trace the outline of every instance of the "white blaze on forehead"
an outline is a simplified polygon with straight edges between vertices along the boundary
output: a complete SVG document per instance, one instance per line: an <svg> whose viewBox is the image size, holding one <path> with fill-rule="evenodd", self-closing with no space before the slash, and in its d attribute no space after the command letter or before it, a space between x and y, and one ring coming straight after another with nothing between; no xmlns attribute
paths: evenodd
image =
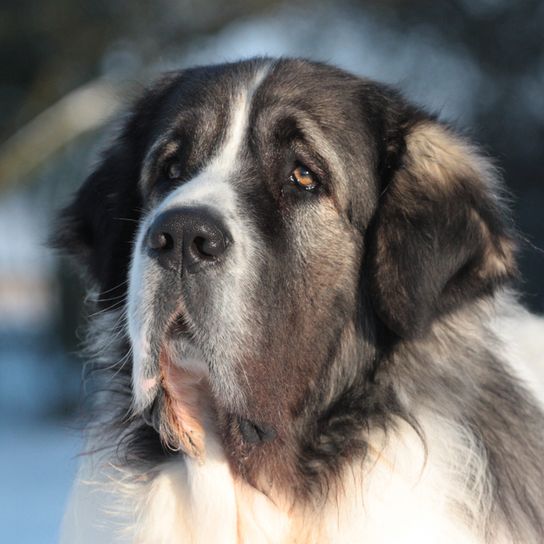
<svg viewBox="0 0 544 544"><path fill-rule="evenodd" d="M229 289L217 294L217 299L212 302L215 308L214 321L223 324L223 330L211 331L209 335L217 345L215 351L220 351L221 343L230 343L225 331L236 334L246 328L244 317L245 312L242 295L251 282L251 272L248 267L250 254L254 254L254 236L251 232L251 227L238 211L237 198L232 182L237 173L240 156L247 138L253 96L268 73L269 65L259 70L250 83L232 91L229 122L222 145L206 166L191 180L183 184L169 195L150 213L142 224L137 237L130 273L128 315L128 329L133 351L133 403L136 411L142 410L152 401L158 386L158 376L149 376L149 368L152 364L149 340L152 323L152 301L155 295L154 280L160 272L156 264L149 259L142 250L148 228L159 214L171 208L194 206L202 206L212 209L221 218L235 242L229 256L230 266L225 266L224 279L229 285ZM223 392L232 399L240 397L232 368L221 366L218 370Z"/></svg>
<svg viewBox="0 0 544 544"><path fill-rule="evenodd" d="M215 205L226 213L232 212L235 207L234 191L231 186L231 178L236 172L243 146L247 138L252 100L256 91L268 73L269 68L265 67L259 71L250 84L237 90L232 96L231 100L229 125L222 145L206 167L192 180L184 184L165 199L160 207L159 212L172 207L194 203L208 205Z"/></svg>

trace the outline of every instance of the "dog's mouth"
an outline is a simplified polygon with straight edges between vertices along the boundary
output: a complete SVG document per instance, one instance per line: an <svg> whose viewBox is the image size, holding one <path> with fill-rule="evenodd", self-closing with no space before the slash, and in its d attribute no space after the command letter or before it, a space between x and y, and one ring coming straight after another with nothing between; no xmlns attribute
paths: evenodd
<svg viewBox="0 0 544 544"><path fill-rule="evenodd" d="M205 430L213 418L213 411L208 380L205 375L195 372L179 363L169 348L169 342L165 337L165 342L159 354L158 369L158 385L155 396L152 402L142 413L144 420L157 431L165 447L171 451L181 451L193 458L202 459L205 453ZM168 330L168 335L187 335L191 333L185 321L181 318Z"/></svg>
<svg viewBox="0 0 544 544"><path fill-rule="evenodd" d="M167 450L180 451L193 458L203 460L205 456L206 434L211 431L216 433L218 413L209 379L208 367L202 357L194 356L199 351L194 341L195 327L186 311L178 309L168 321L158 342L153 364L155 371L153 380L154 394L151 401L141 413L145 422L156 430ZM263 423L259 424L232 412L229 417L244 442L250 446L274 440L277 431L271 426Z"/></svg>
<svg viewBox="0 0 544 544"><path fill-rule="evenodd" d="M189 319L185 310L181 310L176 313L171 321L171 323L168 327L165 336L165 340L174 340L180 338L184 338L189 340L193 340L193 333L190 326Z"/></svg>

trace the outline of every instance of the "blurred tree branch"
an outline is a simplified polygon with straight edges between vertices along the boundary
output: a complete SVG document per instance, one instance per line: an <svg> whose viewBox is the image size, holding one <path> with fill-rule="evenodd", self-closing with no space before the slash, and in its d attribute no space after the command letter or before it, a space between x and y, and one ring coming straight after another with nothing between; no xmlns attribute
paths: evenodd
<svg viewBox="0 0 544 544"><path fill-rule="evenodd" d="M69 0L55 0L37 11L32 0L7 0L0 8L0 33L4 41L0 56L5 69L0 86L0 98L7 107L0 113L0 134L8 137L0 147L0 192L23 181L35 170L76 138L100 126L120 108L122 95L131 86L125 81L144 66L156 63L169 49L179 51L196 37L212 34L238 18L253 15L281 2L277 0L235 0L225 3L220 0L147 0L132 4L114 0L74 3ZM135 64L126 74L124 64L117 80L96 78L96 74L108 72L105 59L119 45L130 48Z"/></svg>
<svg viewBox="0 0 544 544"><path fill-rule="evenodd" d="M76 138L100 126L121 107L121 98L128 85L124 83L101 79L97 79L72 91L20 129L0 146L0 191L4 190L24 179L36 169Z"/></svg>

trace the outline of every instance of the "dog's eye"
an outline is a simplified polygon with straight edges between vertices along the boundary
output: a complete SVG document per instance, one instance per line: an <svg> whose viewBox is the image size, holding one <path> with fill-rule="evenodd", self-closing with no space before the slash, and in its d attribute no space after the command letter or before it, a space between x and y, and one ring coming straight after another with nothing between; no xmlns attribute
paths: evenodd
<svg viewBox="0 0 544 544"><path fill-rule="evenodd" d="M179 163L175 162L171 162L166 168L166 174L169 180L177 180L181 178L182 174L182 169Z"/></svg>
<svg viewBox="0 0 544 544"><path fill-rule="evenodd" d="M318 186L318 182L314 174L307 168L303 165L298 165L292 172L289 179L291 183L295 185L299 188L307 191L311 191L315 190Z"/></svg>

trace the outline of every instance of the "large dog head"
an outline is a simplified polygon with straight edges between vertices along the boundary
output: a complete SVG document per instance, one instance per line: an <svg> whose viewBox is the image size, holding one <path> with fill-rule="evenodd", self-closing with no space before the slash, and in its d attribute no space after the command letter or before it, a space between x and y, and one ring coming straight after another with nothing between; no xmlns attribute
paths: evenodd
<svg viewBox="0 0 544 544"><path fill-rule="evenodd" d="M158 412L150 420L171 444L199 456L203 447L202 402L213 405L213 418L231 455L244 463L266 448L295 452L310 422L319 421L353 384L366 380L379 358L381 338L408 339L425 335L434 321L477 297L484 296L513 275L515 267L511 240L504 225L493 172L488 162L446 128L387 88L322 64L303 61L258 59L240 63L187 70L166 76L136 104L119 137L63 213L58 242L79 258L106 301L127 292L127 331L132 351L132 394L135 413ZM287 452L280 462L291 462Z"/></svg>

